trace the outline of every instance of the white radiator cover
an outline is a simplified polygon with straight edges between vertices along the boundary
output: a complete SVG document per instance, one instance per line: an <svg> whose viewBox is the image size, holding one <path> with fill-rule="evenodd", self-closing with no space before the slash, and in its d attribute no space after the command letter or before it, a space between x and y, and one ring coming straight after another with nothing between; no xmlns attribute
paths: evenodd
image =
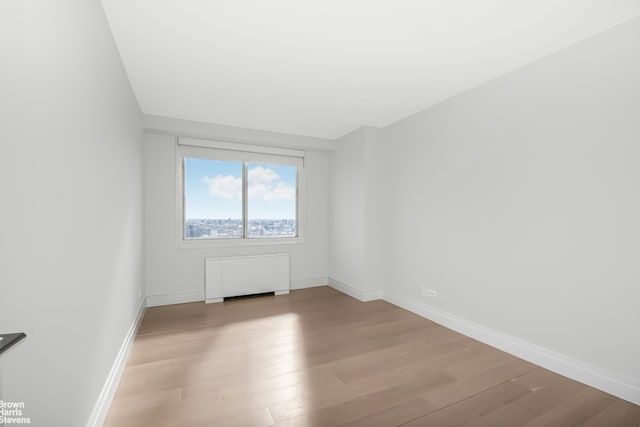
<svg viewBox="0 0 640 427"><path fill-rule="evenodd" d="M207 303L220 302L226 297L238 296L270 292L274 292L278 295L289 293L290 288L289 271L289 254L270 254L266 255L235 257L205 258L205 299Z"/></svg>

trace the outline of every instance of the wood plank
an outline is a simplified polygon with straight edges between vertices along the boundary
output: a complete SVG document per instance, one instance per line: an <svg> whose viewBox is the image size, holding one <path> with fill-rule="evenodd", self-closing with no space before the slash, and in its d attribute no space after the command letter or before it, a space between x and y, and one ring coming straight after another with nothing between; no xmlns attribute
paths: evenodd
<svg viewBox="0 0 640 427"><path fill-rule="evenodd" d="M640 407L629 402L617 398L613 403L596 415L585 422L583 427L607 427L611 426L624 427L636 427L640 426Z"/></svg>
<svg viewBox="0 0 640 427"><path fill-rule="evenodd" d="M339 425L362 426L426 425L433 426L562 426L569 425L637 427L640 423L640 407L555 374L382 301L363 303L327 287L292 291L289 295L236 300L219 304L193 303L150 308L146 312L105 423L106 427L143 427L268 426L318 426Z"/></svg>
<svg viewBox="0 0 640 427"><path fill-rule="evenodd" d="M515 381L509 381L477 394L435 411L406 425L412 426L427 425L435 427L454 427L467 425L475 420L478 420L501 409L504 406L521 397L531 393L530 389ZM529 414L528 420L534 419L533 415Z"/></svg>

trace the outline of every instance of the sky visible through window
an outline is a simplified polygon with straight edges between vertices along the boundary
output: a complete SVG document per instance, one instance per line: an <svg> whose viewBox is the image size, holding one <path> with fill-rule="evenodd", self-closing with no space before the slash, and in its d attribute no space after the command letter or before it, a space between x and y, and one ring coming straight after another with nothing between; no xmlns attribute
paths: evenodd
<svg viewBox="0 0 640 427"><path fill-rule="evenodd" d="M237 162L189 158L185 158L185 220L204 219L242 219L242 162ZM296 182L297 168L293 166L275 165L256 163L249 163L247 171L248 179L248 221L262 219L277 219L296 220Z"/></svg>

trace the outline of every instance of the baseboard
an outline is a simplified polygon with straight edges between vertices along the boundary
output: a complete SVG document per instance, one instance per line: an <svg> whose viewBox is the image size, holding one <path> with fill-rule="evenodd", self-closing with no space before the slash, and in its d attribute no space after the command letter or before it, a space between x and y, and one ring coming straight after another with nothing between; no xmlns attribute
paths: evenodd
<svg viewBox="0 0 640 427"><path fill-rule="evenodd" d="M300 280L294 280L290 281L290 289L293 290L303 289L322 286L327 286L327 277L318 277L314 278Z"/></svg>
<svg viewBox="0 0 640 427"><path fill-rule="evenodd" d="M577 381L611 394L640 406L640 382L630 378L625 378L584 362L546 348L497 331L469 320L409 298L386 292L384 296L386 301L433 321L437 323L530 362Z"/></svg>
<svg viewBox="0 0 640 427"><path fill-rule="evenodd" d="M143 317L146 307L145 301L143 300L136 318L129 330L123 342L114 362L104 385L87 423L87 427L101 427L103 424L118 386L121 377L126 364L127 359L132 347L135 337Z"/></svg>
<svg viewBox="0 0 640 427"><path fill-rule="evenodd" d="M197 291L180 292L167 294L153 295L148 295L146 299L146 306L151 307L169 305L193 302L204 301L204 289Z"/></svg>
<svg viewBox="0 0 640 427"><path fill-rule="evenodd" d="M327 284L331 287L360 301L365 302L381 299L383 295L381 291L368 292L356 287L342 282L329 277L327 280Z"/></svg>

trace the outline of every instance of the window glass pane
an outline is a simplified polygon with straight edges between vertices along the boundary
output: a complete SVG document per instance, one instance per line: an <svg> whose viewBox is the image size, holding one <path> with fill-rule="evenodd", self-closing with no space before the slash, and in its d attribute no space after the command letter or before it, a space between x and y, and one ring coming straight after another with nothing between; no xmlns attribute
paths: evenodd
<svg viewBox="0 0 640 427"><path fill-rule="evenodd" d="M297 208L296 204L297 194L297 167L293 166L275 165L256 163L249 163L247 171L248 187L248 237L293 237L297 236L296 217Z"/></svg>
<svg viewBox="0 0 640 427"><path fill-rule="evenodd" d="M185 219L184 230L186 239L237 238L243 238L242 203L242 172L243 164L239 162L223 161L192 158L185 158L184 195L184 213Z"/></svg>

